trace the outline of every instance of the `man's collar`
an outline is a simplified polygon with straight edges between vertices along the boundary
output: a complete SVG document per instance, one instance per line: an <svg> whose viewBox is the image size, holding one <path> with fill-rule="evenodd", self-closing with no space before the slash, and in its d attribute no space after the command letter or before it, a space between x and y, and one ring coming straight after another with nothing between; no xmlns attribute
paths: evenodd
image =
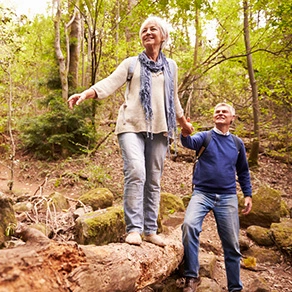
<svg viewBox="0 0 292 292"><path fill-rule="evenodd" d="M230 135L230 132L229 131L225 133L224 133L217 128L216 129L216 125L213 129L217 134L221 135L226 136Z"/></svg>

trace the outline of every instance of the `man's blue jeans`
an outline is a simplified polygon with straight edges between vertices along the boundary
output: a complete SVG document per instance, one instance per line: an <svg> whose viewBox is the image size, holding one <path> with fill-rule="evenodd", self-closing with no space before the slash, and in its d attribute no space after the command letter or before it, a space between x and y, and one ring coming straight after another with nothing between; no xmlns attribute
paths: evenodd
<svg viewBox="0 0 292 292"><path fill-rule="evenodd" d="M185 277L199 277L199 262L198 258L199 252L199 236L202 230L203 221L208 212L212 210L216 221L218 233L221 240L224 253L224 256L228 287L228 291L241 291L243 287L240 278L240 265L241 255L239 245L239 228L238 205L237 194L215 194L202 192L195 190L190 201L186 211L184 222L182 226L182 236L185 255Z"/></svg>
<svg viewBox="0 0 292 292"><path fill-rule="evenodd" d="M124 212L127 232L133 232L144 233L145 235L156 234L158 227L157 222L159 210L160 196L160 184L167 148L167 138L162 134L153 134L153 138L149 133L149 137L144 133L123 133L118 135L118 139L122 153L124 164Z"/></svg>

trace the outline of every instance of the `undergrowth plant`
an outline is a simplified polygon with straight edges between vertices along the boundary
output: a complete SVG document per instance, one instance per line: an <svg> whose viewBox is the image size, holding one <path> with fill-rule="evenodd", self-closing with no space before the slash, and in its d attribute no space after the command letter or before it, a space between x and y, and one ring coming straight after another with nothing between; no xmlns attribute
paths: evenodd
<svg viewBox="0 0 292 292"><path fill-rule="evenodd" d="M20 137L22 148L26 151L34 155L35 158L40 159L55 159L64 158L74 154L78 154L85 153L94 147L94 143L98 137L90 118L89 104L84 104L72 110L68 109L68 105L63 100L59 94L47 96L41 104L43 110L39 115L31 116L27 116L22 119L20 123Z"/></svg>

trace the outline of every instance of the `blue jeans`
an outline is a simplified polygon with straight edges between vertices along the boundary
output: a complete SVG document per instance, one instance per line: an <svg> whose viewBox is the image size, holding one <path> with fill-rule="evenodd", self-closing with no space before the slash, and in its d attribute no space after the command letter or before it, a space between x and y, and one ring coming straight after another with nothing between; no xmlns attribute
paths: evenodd
<svg viewBox="0 0 292 292"><path fill-rule="evenodd" d="M148 235L156 233L158 228L157 219L158 219L160 199L160 184L167 148L167 138L162 134L153 134L153 138L144 133L123 133L118 135L118 139L121 150L124 163L124 212L127 232L136 232Z"/></svg>
<svg viewBox="0 0 292 292"><path fill-rule="evenodd" d="M203 221L208 212L212 210L216 221L217 229L223 248L228 287L228 291L241 291L243 287L240 278L240 265L241 255L239 245L239 228L238 205L238 200L236 194L220 194L206 193L195 190L187 208L184 221L182 227L182 238L184 247L185 267L185 277L199 277L199 261L198 257L199 253L199 236L202 230Z"/></svg>

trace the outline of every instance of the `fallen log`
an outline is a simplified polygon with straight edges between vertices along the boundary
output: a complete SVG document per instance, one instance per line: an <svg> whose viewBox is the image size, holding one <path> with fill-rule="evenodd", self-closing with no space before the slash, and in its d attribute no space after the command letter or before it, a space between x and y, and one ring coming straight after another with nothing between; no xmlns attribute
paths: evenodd
<svg viewBox="0 0 292 292"><path fill-rule="evenodd" d="M24 239L25 243L17 247L0 251L0 292L55 291L91 292L137 291L151 284L159 282L166 278L179 266L183 256L183 248L181 242L181 231L179 226L174 229L165 236L167 247L160 247L144 241L141 246L135 246L124 243L113 243L103 246L95 246L91 245L85 246L78 245L74 242L61 243L49 239L37 230L26 227L17 232L18 236Z"/></svg>

